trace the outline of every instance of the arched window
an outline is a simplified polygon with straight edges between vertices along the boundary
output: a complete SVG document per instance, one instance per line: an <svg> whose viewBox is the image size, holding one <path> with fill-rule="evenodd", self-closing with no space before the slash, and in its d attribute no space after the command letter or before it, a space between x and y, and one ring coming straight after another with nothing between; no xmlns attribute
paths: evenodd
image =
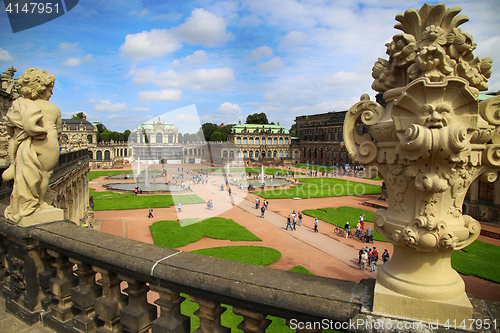
<svg viewBox="0 0 500 333"><path fill-rule="evenodd" d="M289 152L287 151L284 152L284 157L287 158L289 157Z"/></svg>
<svg viewBox="0 0 500 333"><path fill-rule="evenodd" d="M92 161L93 157L93 153L90 149L88 152L88 156Z"/></svg>
<svg viewBox="0 0 500 333"><path fill-rule="evenodd" d="M251 137L249 139L249 145L253 145L254 143L254 139L255 138Z"/></svg>
<svg viewBox="0 0 500 333"><path fill-rule="evenodd" d="M93 139L92 135L87 135L87 139L89 144L92 144Z"/></svg>
<svg viewBox="0 0 500 333"><path fill-rule="evenodd" d="M266 145L266 138L262 138L262 144L265 145Z"/></svg>
<svg viewBox="0 0 500 333"><path fill-rule="evenodd" d="M257 136L257 138L255 138L255 144L258 145L260 144L260 140Z"/></svg>
<svg viewBox="0 0 500 333"><path fill-rule="evenodd" d="M244 137L243 140L243 145L247 145L248 143L247 137Z"/></svg>
<svg viewBox="0 0 500 333"><path fill-rule="evenodd" d="M157 133L156 136L156 143L158 144L162 144L163 142L163 137L162 133Z"/></svg>
<svg viewBox="0 0 500 333"><path fill-rule="evenodd" d="M279 139L275 138L273 140L273 145L277 145L278 144L278 140Z"/></svg>
<svg viewBox="0 0 500 333"><path fill-rule="evenodd" d="M246 158L248 157L248 154L246 150L244 151L243 152L243 157Z"/></svg>
<svg viewBox="0 0 500 333"><path fill-rule="evenodd" d="M230 159L234 159L234 151L231 150L229 153L229 155Z"/></svg>
<svg viewBox="0 0 500 333"><path fill-rule="evenodd" d="M261 153L261 158L266 158L266 153L267 152L263 151Z"/></svg>
<svg viewBox="0 0 500 333"><path fill-rule="evenodd" d="M124 156L127 156L127 149L124 149Z"/></svg>
<svg viewBox="0 0 500 333"><path fill-rule="evenodd" d="M129 152L129 156L130 156L134 155L132 154L132 150L130 147Z"/></svg>
<svg viewBox="0 0 500 333"><path fill-rule="evenodd" d="M172 143L174 142L174 138L173 134L169 133L171 134L168 134L168 143Z"/></svg>
<svg viewBox="0 0 500 333"><path fill-rule="evenodd" d="M227 151L223 151L223 158L227 158L228 156L228 152Z"/></svg>
<svg viewBox="0 0 500 333"><path fill-rule="evenodd" d="M189 156L192 156L192 150L193 149L189 148Z"/></svg>
<svg viewBox="0 0 500 333"><path fill-rule="evenodd" d="M285 138L285 145L289 145L289 139L287 138Z"/></svg>
<svg viewBox="0 0 500 333"><path fill-rule="evenodd" d="M273 154L273 158L275 158L275 160L278 156L277 151L274 151Z"/></svg>
<svg viewBox="0 0 500 333"><path fill-rule="evenodd" d="M204 149L201 150L201 155L204 156Z"/></svg>
<svg viewBox="0 0 500 333"><path fill-rule="evenodd" d="M283 151L280 150L279 153L279 158L282 158L283 156Z"/></svg>
<svg viewBox="0 0 500 333"><path fill-rule="evenodd" d="M237 157L238 159L241 158L241 151L238 150L237 153Z"/></svg>
<svg viewBox="0 0 500 333"><path fill-rule="evenodd" d="M299 158L299 152L297 149L294 153L294 155L295 157L293 158Z"/></svg>
<svg viewBox="0 0 500 333"><path fill-rule="evenodd" d="M283 145L283 138L279 138L279 145Z"/></svg>
<svg viewBox="0 0 500 333"><path fill-rule="evenodd" d="M197 154L197 149L193 149L193 155L196 156Z"/></svg>
<svg viewBox="0 0 500 333"><path fill-rule="evenodd" d="M102 160L102 151L97 151L96 154L96 160Z"/></svg>
<svg viewBox="0 0 500 333"><path fill-rule="evenodd" d="M185 147L184 152L185 157L188 153L187 149Z"/></svg>
<svg viewBox="0 0 500 333"><path fill-rule="evenodd" d="M120 156L123 156L123 149L120 149Z"/></svg>
<svg viewBox="0 0 500 333"><path fill-rule="evenodd" d="M236 142L236 144L240 145L241 143L241 137L237 137Z"/></svg>
<svg viewBox="0 0 500 333"><path fill-rule="evenodd" d="M253 158L253 151L249 151L249 158Z"/></svg>
<svg viewBox="0 0 500 333"><path fill-rule="evenodd" d="M106 160L110 160L110 151L108 150L107 149L104 153L104 159Z"/></svg>
<svg viewBox="0 0 500 333"><path fill-rule="evenodd" d="M272 158L272 153L269 149L267 156L268 158Z"/></svg>
<svg viewBox="0 0 500 333"><path fill-rule="evenodd" d="M259 157L259 151L255 151L255 158L258 159Z"/></svg>

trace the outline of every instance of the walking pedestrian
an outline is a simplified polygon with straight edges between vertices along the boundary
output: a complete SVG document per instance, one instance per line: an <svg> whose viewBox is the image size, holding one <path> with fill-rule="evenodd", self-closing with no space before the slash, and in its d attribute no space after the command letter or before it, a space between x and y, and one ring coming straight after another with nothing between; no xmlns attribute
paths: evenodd
<svg viewBox="0 0 500 333"><path fill-rule="evenodd" d="M290 228L293 232L293 228L291 224L291 221L290 214L287 218L287 225L286 229L287 231L289 226Z"/></svg>
<svg viewBox="0 0 500 333"><path fill-rule="evenodd" d="M299 221L299 226L301 226L302 220L303 217L301 212L298 213Z"/></svg>
<svg viewBox="0 0 500 333"><path fill-rule="evenodd" d="M316 217L314 224L314 232L318 232L318 220Z"/></svg>
<svg viewBox="0 0 500 333"><path fill-rule="evenodd" d="M139 191L141 195L143 192L143 190L141 186Z"/></svg>
<svg viewBox="0 0 500 333"><path fill-rule="evenodd" d="M350 227L349 222L346 222L345 227L344 225L345 233L345 238L348 238Z"/></svg>
<svg viewBox="0 0 500 333"><path fill-rule="evenodd" d="M387 249L385 249L383 254L382 257L384 265L387 261L389 261L390 257L389 253Z"/></svg>
<svg viewBox="0 0 500 333"><path fill-rule="evenodd" d="M149 213L148 218L153 218L153 213L152 215L153 211L152 207L149 207Z"/></svg>
<svg viewBox="0 0 500 333"><path fill-rule="evenodd" d="M364 249L362 255L361 253L360 264L360 269L364 271L366 269L366 265L368 260L368 256L366 251Z"/></svg>
<svg viewBox="0 0 500 333"><path fill-rule="evenodd" d="M178 212L181 213L182 213L182 206L180 202L179 201L178 208Z"/></svg>
<svg viewBox="0 0 500 333"><path fill-rule="evenodd" d="M297 220L295 214L293 217L293 229L296 230L296 222Z"/></svg>
<svg viewBox="0 0 500 333"><path fill-rule="evenodd" d="M264 218L265 210L265 206L262 206L261 209L261 218Z"/></svg>

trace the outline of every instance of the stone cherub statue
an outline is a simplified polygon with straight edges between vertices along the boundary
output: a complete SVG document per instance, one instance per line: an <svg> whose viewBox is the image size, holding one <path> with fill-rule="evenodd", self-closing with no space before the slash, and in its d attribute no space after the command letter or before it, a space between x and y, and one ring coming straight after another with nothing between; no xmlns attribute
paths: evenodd
<svg viewBox="0 0 500 333"><path fill-rule="evenodd" d="M11 138L9 143L8 154L12 165L1 175L5 181L14 180L14 184L9 206L5 209L5 217L18 223L26 217L40 213L36 219L28 224L34 224L51 220L61 219L61 211L50 205L54 199L52 193L48 188L50 177L59 160L59 149L58 136L60 135L62 122L60 109L54 104L49 102L56 77L41 69L29 68L18 79L23 97L16 99L4 118L4 122Z"/></svg>

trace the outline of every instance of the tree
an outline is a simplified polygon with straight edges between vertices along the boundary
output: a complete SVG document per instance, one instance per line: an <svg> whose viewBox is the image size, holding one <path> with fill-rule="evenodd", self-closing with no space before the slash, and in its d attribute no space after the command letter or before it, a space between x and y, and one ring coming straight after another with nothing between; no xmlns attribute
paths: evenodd
<svg viewBox="0 0 500 333"><path fill-rule="evenodd" d="M84 112L82 111L76 113L71 116L71 119L81 119L85 120L86 118L86 116Z"/></svg>
<svg viewBox="0 0 500 333"><path fill-rule="evenodd" d="M249 115L246 120L246 124L269 124L268 118L264 112L260 113L257 113Z"/></svg>
<svg viewBox="0 0 500 333"><path fill-rule="evenodd" d="M128 141L129 135L130 137L131 131L129 130L125 130L123 134L123 141Z"/></svg>
<svg viewBox="0 0 500 333"><path fill-rule="evenodd" d="M223 134L220 132L214 132L211 136L210 141L224 141L222 140L223 138Z"/></svg>
<svg viewBox="0 0 500 333"><path fill-rule="evenodd" d="M210 141L211 139L212 134L218 130L219 126L213 123L204 123L201 128L202 130L206 141Z"/></svg>
<svg viewBox="0 0 500 333"><path fill-rule="evenodd" d="M183 143L183 134L182 133L178 133L178 143Z"/></svg>
<svg viewBox="0 0 500 333"><path fill-rule="evenodd" d="M292 137L295 137L296 135L296 123L292 124L292 125L290 129L290 133Z"/></svg>

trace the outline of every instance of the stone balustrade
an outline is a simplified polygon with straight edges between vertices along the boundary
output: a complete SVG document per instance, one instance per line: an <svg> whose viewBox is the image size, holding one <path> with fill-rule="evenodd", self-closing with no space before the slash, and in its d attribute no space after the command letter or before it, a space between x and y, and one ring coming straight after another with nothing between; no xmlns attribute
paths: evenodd
<svg viewBox="0 0 500 333"><path fill-rule="evenodd" d="M271 322L266 315L285 318L290 327L297 328L297 332L320 332L322 329L300 329L297 323L324 323L357 332L371 332L370 326L347 326L351 323L362 323L389 322L394 326L396 322L371 313L374 279L364 280L359 283L284 271L229 261L152 245L80 227L68 221L62 221L22 228L2 218L0 224L0 286L8 311L30 324L40 321L56 332L124 332L190 332L190 318L181 312L181 304L185 299L180 293L188 294L190 299L201 307L193 314L200 318L201 326L197 332L230 332L229 328L221 326L221 314L227 309L220 304L232 305L235 314L242 316L243 320L238 327L245 332L265 332Z"/></svg>

